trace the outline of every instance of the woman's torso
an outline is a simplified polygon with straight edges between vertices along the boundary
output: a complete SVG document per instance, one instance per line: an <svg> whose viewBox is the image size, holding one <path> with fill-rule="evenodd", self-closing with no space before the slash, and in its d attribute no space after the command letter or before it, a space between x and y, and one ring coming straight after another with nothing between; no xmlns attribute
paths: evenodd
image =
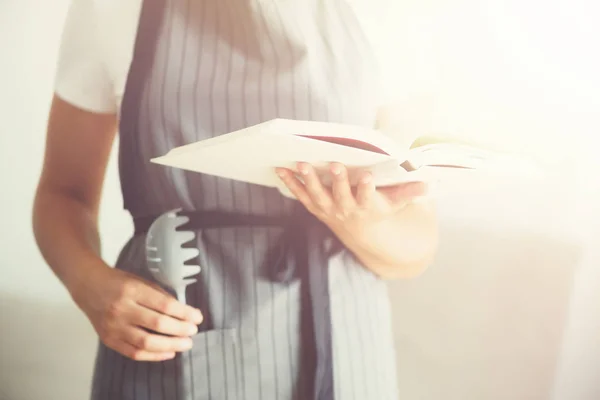
<svg viewBox="0 0 600 400"><path fill-rule="evenodd" d="M135 112L122 113L121 146L123 188L126 207L133 216L156 215L173 208L226 210L257 214L288 214L293 202L270 189L153 165L147 161L177 146L218 135L274 118L321 120L373 126L379 101L377 70L366 30L354 4L363 0L298 1L168 0L153 61ZM197 283L188 289L188 301L210 315L211 326L196 337L191 355L158 365L134 363L101 346L95 378L95 397L146 399L144 393L153 393L152 398L181 397L181 391L190 391L190 386L180 387L178 381L191 369L194 398L277 399L306 398L301 389L299 318L299 282L277 283L264 278L265 257L271 245L279 240L281 228L239 227L196 231L202 269ZM343 252L329 260L336 399L397 399L388 299L384 284L361 266L349 253ZM116 266L152 280L146 266L143 235L132 238L122 253ZM128 45L121 43L118 47L124 52Z"/></svg>

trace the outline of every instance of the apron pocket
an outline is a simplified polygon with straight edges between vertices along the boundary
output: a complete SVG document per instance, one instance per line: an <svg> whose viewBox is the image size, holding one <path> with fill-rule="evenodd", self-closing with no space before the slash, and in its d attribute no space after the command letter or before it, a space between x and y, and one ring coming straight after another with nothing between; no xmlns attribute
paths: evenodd
<svg viewBox="0 0 600 400"><path fill-rule="evenodd" d="M203 331L193 337L193 348L179 357L182 375L181 380L181 400L209 400L222 399L235 400L241 397L240 373L241 363L237 331L233 329Z"/></svg>

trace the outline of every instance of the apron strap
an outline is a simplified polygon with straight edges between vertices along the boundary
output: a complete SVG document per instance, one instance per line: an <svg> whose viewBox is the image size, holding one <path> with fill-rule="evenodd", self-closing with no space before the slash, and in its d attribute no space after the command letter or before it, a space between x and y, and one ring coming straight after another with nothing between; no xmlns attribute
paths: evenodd
<svg viewBox="0 0 600 400"><path fill-rule="evenodd" d="M119 169L124 208L129 210L129 206L139 200L135 167L141 156L135 133L138 129L138 119L141 109L144 90L154 64L157 45L163 22L163 17L166 6L166 0L142 0L142 4L140 14L132 58L126 81L124 94L121 106L119 124Z"/></svg>

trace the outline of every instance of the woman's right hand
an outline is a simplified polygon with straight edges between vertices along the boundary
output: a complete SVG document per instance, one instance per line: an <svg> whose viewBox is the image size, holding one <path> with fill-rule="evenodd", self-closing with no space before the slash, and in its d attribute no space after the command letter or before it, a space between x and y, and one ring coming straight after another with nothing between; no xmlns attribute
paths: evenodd
<svg viewBox="0 0 600 400"><path fill-rule="evenodd" d="M108 347L129 358L140 361L164 361L175 357L176 352L188 351L192 346L191 336L197 333L197 326L202 322L202 315L199 310L179 302L161 288L129 273L104 266L87 282L86 287L73 294L74 300L87 316L104 344Z"/></svg>
<svg viewBox="0 0 600 400"><path fill-rule="evenodd" d="M88 317L103 342L109 347L126 356L137 360L160 361L174 357L175 353L191 348L191 336L195 334L202 317L199 311L178 302L159 287L125 272L110 268L100 260L101 241L98 232L98 215L105 172L118 127L118 115L114 113L98 113L85 110L54 95L49 117L43 168L36 192L33 219L35 237L44 259L67 288L75 301Z"/></svg>

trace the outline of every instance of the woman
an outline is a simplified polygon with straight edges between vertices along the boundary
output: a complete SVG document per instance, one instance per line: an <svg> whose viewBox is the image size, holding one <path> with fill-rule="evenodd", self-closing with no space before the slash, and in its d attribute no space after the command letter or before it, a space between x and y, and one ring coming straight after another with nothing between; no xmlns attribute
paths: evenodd
<svg viewBox="0 0 600 400"><path fill-rule="evenodd" d="M92 388L92 399L390 399L397 399L389 304L384 279L417 275L431 261L436 245L436 223L430 206L410 200L425 194L421 183L376 190L366 174L356 188L350 188L344 165L331 165L334 182L331 192L323 187L310 165L297 164L303 183L289 170L276 171L299 201L288 200L274 190L153 165L148 160L179 145L222 134L277 117L340 122L373 127L383 102L369 33L360 9L367 1L183 0L109 1L75 0L68 17L60 54L54 102L51 109L44 166L34 210L34 230L43 255L101 337ZM149 276L144 246L148 221L177 207L198 215L195 230L202 268L198 282L188 289L188 304L179 303ZM136 232L121 253L115 269L101 261L97 217L106 163L118 127L120 142L120 167L124 206L133 216ZM284 221L280 226L259 222L262 217ZM258 223L245 224L243 215L258 216ZM224 226L202 225L210 217Z"/></svg>

